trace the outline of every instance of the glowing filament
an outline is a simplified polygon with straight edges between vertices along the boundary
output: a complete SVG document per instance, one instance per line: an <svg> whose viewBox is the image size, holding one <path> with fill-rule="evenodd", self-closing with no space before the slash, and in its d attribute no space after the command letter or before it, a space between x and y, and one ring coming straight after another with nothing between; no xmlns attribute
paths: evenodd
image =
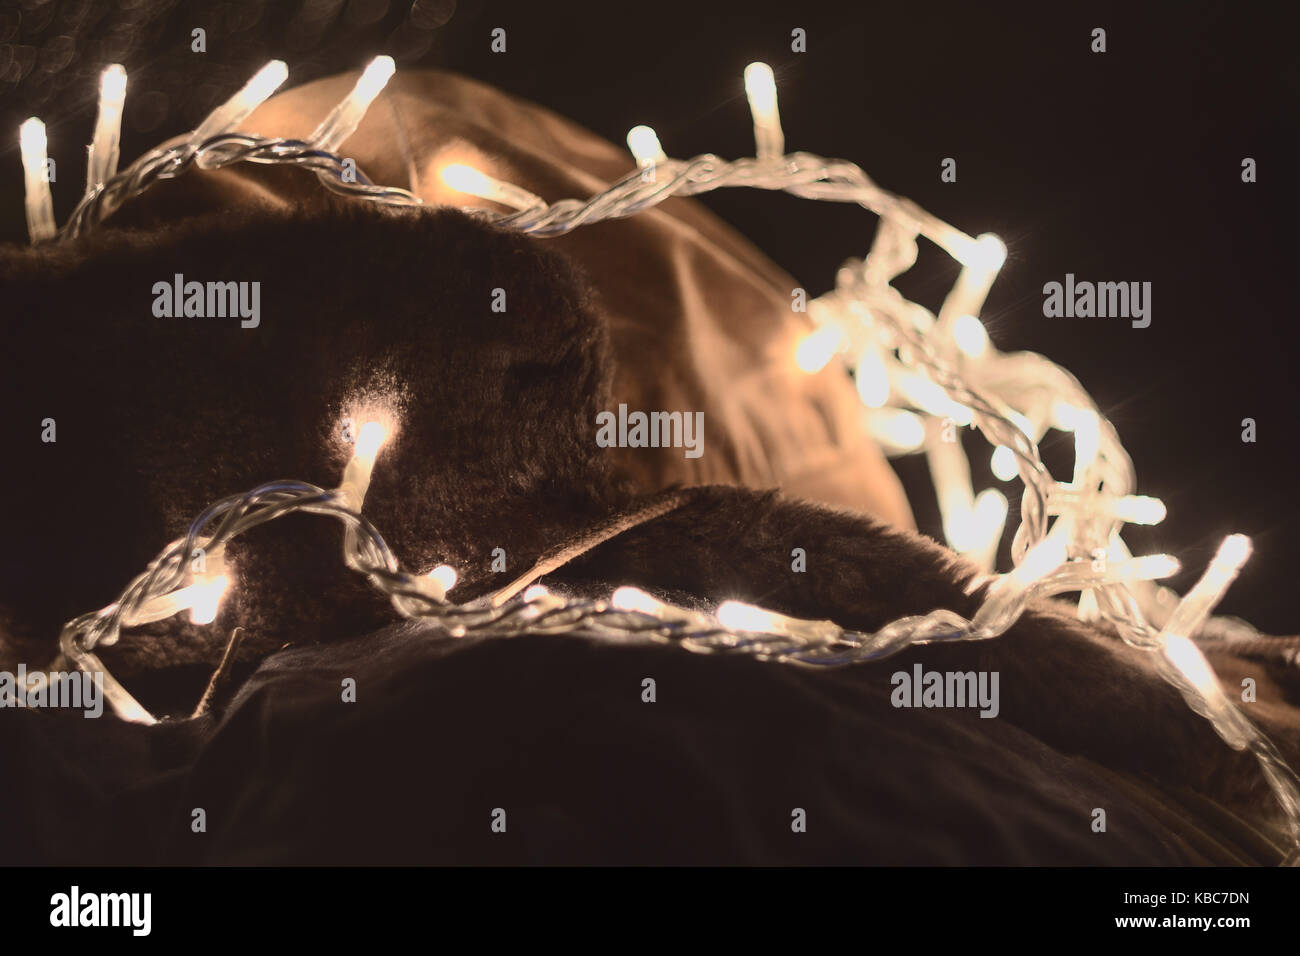
<svg viewBox="0 0 1300 956"><path fill-rule="evenodd" d="M25 194L28 229L30 239L33 243L53 238L57 232L54 218L51 192L47 172L47 140L45 126L37 117L31 117L20 126L20 147L25 176Z"/></svg>

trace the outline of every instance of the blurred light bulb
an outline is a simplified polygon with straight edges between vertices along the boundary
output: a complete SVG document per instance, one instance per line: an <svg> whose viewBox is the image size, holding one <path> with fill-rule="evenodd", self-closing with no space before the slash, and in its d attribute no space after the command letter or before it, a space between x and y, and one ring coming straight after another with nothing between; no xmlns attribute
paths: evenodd
<svg viewBox="0 0 1300 956"><path fill-rule="evenodd" d="M196 145L236 127L283 84L288 74L287 67L283 61L273 59L263 67L232 97L208 115L190 136L190 142Z"/></svg>
<svg viewBox="0 0 1300 956"><path fill-rule="evenodd" d="M855 371L855 382L858 394L865 405L870 408L882 408L890 397L890 386L888 374L882 357L878 348L873 345L868 345L861 351Z"/></svg>
<svg viewBox="0 0 1300 956"><path fill-rule="evenodd" d="M208 625L217 617L220 602L230 585L230 578L225 574L198 582L190 586L191 596L191 621L197 625Z"/></svg>
<svg viewBox="0 0 1300 956"><path fill-rule="evenodd" d="M654 130L650 126L639 125L632 128L627 135L627 144L638 164L644 166L667 162L667 157Z"/></svg>
<svg viewBox="0 0 1300 956"><path fill-rule="evenodd" d="M778 158L784 151L784 138L780 124L774 75L769 65L761 62L755 62L748 65L744 72L745 89L753 120L757 156L761 159Z"/></svg>
<svg viewBox="0 0 1300 956"><path fill-rule="evenodd" d="M1005 262L1007 251L1005 246L997 236L986 232L974 240L966 247L965 257L961 259L963 265L970 269L988 274L996 273Z"/></svg>
<svg viewBox="0 0 1300 956"><path fill-rule="evenodd" d="M46 127L40 119L33 116L20 125L20 150L25 176L25 203L29 237L33 243L53 238L57 232L54 217L50 184L46 172L47 148Z"/></svg>
<svg viewBox="0 0 1300 956"><path fill-rule="evenodd" d="M731 630L758 632L775 630L776 620L773 615L755 606L736 601L726 601L719 606L716 616L722 625Z"/></svg>
<svg viewBox="0 0 1300 956"><path fill-rule="evenodd" d="M952 336L957 347L966 357L977 358L986 352L990 344L986 329L979 319L972 315L966 314L957 317L954 321L952 328Z"/></svg>
<svg viewBox="0 0 1300 956"><path fill-rule="evenodd" d="M1012 448L1005 446L997 446L993 452L990 463L993 474L1001 481L1010 481L1015 479L1019 476L1018 465L1018 460Z"/></svg>
<svg viewBox="0 0 1300 956"><path fill-rule="evenodd" d="M439 584L445 593L455 587L458 579L457 571L453 567L444 564L436 567L427 572L426 576Z"/></svg>
<svg viewBox="0 0 1300 956"><path fill-rule="evenodd" d="M809 374L815 374L823 369L847 342L847 335L837 323L823 326L804 337L797 347L795 357L796 363L801 370Z"/></svg>

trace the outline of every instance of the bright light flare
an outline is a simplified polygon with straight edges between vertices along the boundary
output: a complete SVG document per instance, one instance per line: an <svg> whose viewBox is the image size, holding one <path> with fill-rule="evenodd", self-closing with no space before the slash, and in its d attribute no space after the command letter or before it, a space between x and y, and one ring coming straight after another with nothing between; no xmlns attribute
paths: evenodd
<svg viewBox="0 0 1300 956"><path fill-rule="evenodd" d="M753 120L757 158L769 159L781 156L784 151L784 137L780 123L775 80L771 66L762 62L753 62L747 66L744 72L745 89Z"/></svg>
<svg viewBox="0 0 1300 956"><path fill-rule="evenodd" d="M53 238L57 231L54 218L51 189L46 172L47 150L47 138L45 125L39 118L31 117L19 126L20 150L25 176L25 203L29 237L33 243Z"/></svg>
<svg viewBox="0 0 1300 956"><path fill-rule="evenodd" d="M821 371L847 343L847 335L838 324L830 324L815 330L802 339L796 349L795 360L799 368L807 374L815 374Z"/></svg>

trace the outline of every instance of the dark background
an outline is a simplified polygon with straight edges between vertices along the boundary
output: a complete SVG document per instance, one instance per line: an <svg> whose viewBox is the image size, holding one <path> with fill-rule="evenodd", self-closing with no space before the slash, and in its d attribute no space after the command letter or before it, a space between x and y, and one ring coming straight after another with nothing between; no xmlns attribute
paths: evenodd
<svg viewBox="0 0 1300 956"><path fill-rule="evenodd" d="M1185 590L1227 532L1252 534L1257 553L1221 608L1277 633L1300 632L1289 585L1300 556L1290 470L1296 436L1293 361L1294 152L1300 70L1280 4L889 5L866 3L488 3L465 0L296 0L290 2L0 1L0 240L26 241L17 127L30 114L44 118L60 175L53 189L60 223L78 199L102 66L121 61L130 75L121 162L194 125L272 56L288 62L291 85L358 66L387 51L403 66L452 68L554 109L617 142L637 122L652 125L673 157L712 151L731 158L754 150L740 76L746 63L763 58L776 70L788 147L856 160L876 181L971 233L996 232L1011 251L983 315L999 348L1041 351L1076 374L1113 421L1136 463L1139 491L1164 498L1171 515L1162 527L1127 531L1135 552L1171 551L1188 569L1173 584ZM737 190L705 199L817 295L830 287L838 263L869 248L875 220L863 210ZM1122 319L1044 319L1042 285L1071 271L1081 280L1153 282L1152 326L1138 330ZM957 265L925 246L918 266L898 284L905 293L936 309ZM921 458L897 462L923 530L937 533L937 512ZM1066 474L1070 440L1052 432L1043 453L1056 475ZM986 447L972 442L977 488L989 485ZM1246 155L1257 159L1258 183L1242 184L1239 166ZM940 183L940 160L958 160L958 183ZM490 53L490 30L507 29L508 53ZM207 53L190 53L190 29L207 29ZM1091 29L1107 29L1108 53L1090 53ZM808 52L790 53L791 28L807 30ZM1258 421L1258 443L1239 440L1244 417Z"/></svg>

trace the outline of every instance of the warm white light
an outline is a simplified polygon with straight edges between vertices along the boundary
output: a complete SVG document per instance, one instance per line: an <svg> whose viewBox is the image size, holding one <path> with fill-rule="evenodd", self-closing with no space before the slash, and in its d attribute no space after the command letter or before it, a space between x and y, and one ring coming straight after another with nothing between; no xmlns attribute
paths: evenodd
<svg viewBox="0 0 1300 956"><path fill-rule="evenodd" d="M1121 562L1117 566L1119 579L1124 580L1156 580L1170 577L1178 573L1181 568L1180 562L1171 555L1157 554L1144 556Z"/></svg>
<svg viewBox="0 0 1300 956"><path fill-rule="evenodd" d="M354 133L373 101L384 88L395 71L395 63L390 56L380 56L371 61L345 99L339 103L308 139L320 149L334 152Z"/></svg>
<svg viewBox="0 0 1300 956"><path fill-rule="evenodd" d="M647 593L637 588L629 586L623 586L615 590L610 598L611 604L617 610L642 613L650 615L656 615L664 605Z"/></svg>
<svg viewBox="0 0 1300 956"><path fill-rule="evenodd" d="M37 117L31 117L20 126L20 149L25 176L25 200L29 237L33 243L53 238L57 231L54 218L50 185L46 175L47 141L45 125Z"/></svg>
<svg viewBox="0 0 1300 956"><path fill-rule="evenodd" d="M1179 634L1166 634L1163 654L1204 694L1218 696L1221 692L1221 687L1208 662L1201 651L1193 641Z"/></svg>
<svg viewBox="0 0 1300 956"><path fill-rule="evenodd" d="M1225 570L1235 574L1250 556L1253 550L1252 542L1248 536L1240 534L1234 534L1226 537L1221 544L1213 563Z"/></svg>
<svg viewBox="0 0 1300 956"><path fill-rule="evenodd" d="M809 374L815 374L823 369L846 343L848 337L838 324L828 324L807 335L797 346L795 357L796 363L801 370Z"/></svg>
<svg viewBox="0 0 1300 956"><path fill-rule="evenodd" d="M758 607L737 601L727 601L719 606L716 616L722 625L731 630L758 632L775 630L776 620L772 614Z"/></svg>
<svg viewBox="0 0 1300 956"><path fill-rule="evenodd" d="M446 185L457 191L487 199L495 199L497 183L492 178L468 165L456 163L446 166L441 171L440 176Z"/></svg>
<svg viewBox="0 0 1300 956"><path fill-rule="evenodd" d="M1089 410L1079 410L1075 416L1074 425L1075 455L1075 464L1074 479L1076 483L1082 482L1087 472L1096 460L1100 445L1100 420L1096 412Z"/></svg>
<svg viewBox="0 0 1300 956"><path fill-rule="evenodd" d="M518 210L524 210L545 205L541 198L517 186L496 179L466 164L454 163L442 168L440 175L443 181L449 187L457 191L502 203Z"/></svg>
<svg viewBox="0 0 1300 956"><path fill-rule="evenodd" d="M639 125L632 128L628 133L626 139L629 148L640 167L666 162L667 157L654 130L650 126Z"/></svg>
<svg viewBox="0 0 1300 956"><path fill-rule="evenodd" d="M997 446L992 454L990 465L994 475L1001 481L1011 481L1018 477L1018 460L1012 448L1005 446Z"/></svg>
<svg viewBox="0 0 1300 956"><path fill-rule="evenodd" d="M757 156L763 160L780 156L784 150L784 139L780 124L774 73L768 64L760 62L748 64L744 72L745 90L753 118Z"/></svg>
<svg viewBox="0 0 1300 956"><path fill-rule="evenodd" d="M884 408L879 410L874 410L866 416L866 425L872 437L882 445L887 453L896 455L909 453L918 450L925 442L925 424L919 415L903 409Z"/></svg>
<svg viewBox="0 0 1300 956"><path fill-rule="evenodd" d="M855 371L855 383L860 398L868 408L882 408L890 397L890 386L888 374L880 350L873 345L869 345L861 352Z"/></svg>
<svg viewBox="0 0 1300 956"><path fill-rule="evenodd" d="M971 410L950 398L943 388L929 379L917 373L905 373L897 377L896 383L900 391L909 402L930 415L940 419L949 418L958 426L966 426L972 424L973 418Z"/></svg>
<svg viewBox="0 0 1300 956"><path fill-rule="evenodd" d="M379 422L372 421L364 423L357 436L353 454L346 465L339 491L351 506L360 512L370 481L377 454L388 436L387 429Z"/></svg>
<svg viewBox="0 0 1300 956"><path fill-rule="evenodd" d="M986 329L979 319L972 315L967 314L958 316L953 322L952 335L957 348L965 355L972 358L976 358L984 354L988 349L990 343Z"/></svg>
<svg viewBox="0 0 1300 956"><path fill-rule="evenodd" d="M963 265L973 270L988 274L996 273L1005 262L1007 251L1005 246L997 236L990 233L985 233L975 239L966 249L965 256L961 258Z"/></svg>
<svg viewBox="0 0 1300 956"><path fill-rule="evenodd" d="M101 75L100 95L95 129L89 153L86 189L88 193L117 173L121 120L126 88L126 73L121 65L113 64L106 68Z"/></svg>
<svg viewBox="0 0 1300 956"><path fill-rule="evenodd" d="M1065 543L1059 535L1050 534L1026 553L1023 560L1010 575L1021 587L1026 587L1055 570L1067 560L1067 551Z"/></svg>
<svg viewBox="0 0 1300 956"><path fill-rule="evenodd" d="M453 567L444 564L436 567L427 572L426 576L440 585L445 593L455 587L458 579L457 571Z"/></svg>
<svg viewBox="0 0 1300 956"><path fill-rule="evenodd" d="M356 454L368 460L373 463L380 448L386 439L387 432L383 425L374 421L363 424L356 442Z"/></svg>
<svg viewBox="0 0 1300 956"><path fill-rule="evenodd" d="M283 61L275 60L269 62L256 74L232 97L211 113L191 135L190 142L197 144L235 128L282 85L288 75L287 66Z"/></svg>
<svg viewBox="0 0 1300 956"><path fill-rule="evenodd" d="M217 616L220 601L231 583L228 576L222 575L201 581L191 586L193 604L191 606L191 619L194 624L201 625L210 624Z"/></svg>
<svg viewBox="0 0 1300 956"><path fill-rule="evenodd" d="M1115 517L1127 523L1143 525L1155 525L1163 521L1168 513L1161 499L1145 496L1126 496L1115 500L1111 509Z"/></svg>

